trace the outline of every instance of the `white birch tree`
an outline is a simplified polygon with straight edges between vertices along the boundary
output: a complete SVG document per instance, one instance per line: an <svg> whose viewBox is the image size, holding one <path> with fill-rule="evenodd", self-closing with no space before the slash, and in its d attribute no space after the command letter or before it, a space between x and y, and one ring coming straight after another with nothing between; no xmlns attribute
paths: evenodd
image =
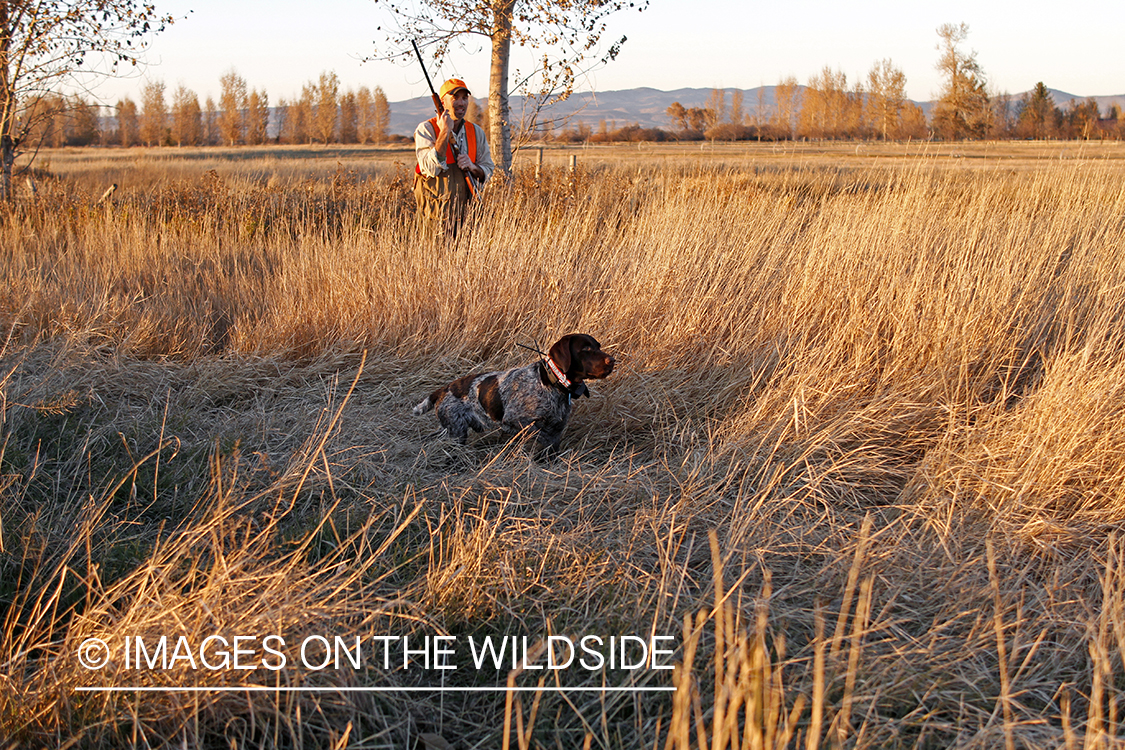
<svg viewBox="0 0 1125 750"><path fill-rule="evenodd" d="M510 92L524 92L535 101L535 110L566 98L573 92L577 79L591 68L615 58L627 37L616 39L600 57L597 50L606 31L606 18L614 12L631 8L644 11L649 0L424 0L406 7L393 0L374 0L394 15L400 25L397 31L384 30L396 52L376 55L384 59L412 55L411 39L427 46L434 62L440 64L453 44L462 44L473 36L488 39L491 51L488 107L490 148L496 165L505 173L510 173L512 153L512 126L509 103ZM514 73L510 69L512 44L542 52L536 68L527 74L515 73L516 86L509 86Z"/></svg>

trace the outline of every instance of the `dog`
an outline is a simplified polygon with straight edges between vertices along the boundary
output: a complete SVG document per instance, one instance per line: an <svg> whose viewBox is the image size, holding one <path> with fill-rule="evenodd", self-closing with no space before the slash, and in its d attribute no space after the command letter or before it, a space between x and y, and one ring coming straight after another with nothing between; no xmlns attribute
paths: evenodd
<svg viewBox="0 0 1125 750"><path fill-rule="evenodd" d="M573 400L590 394L584 380L606 378L616 365L614 357L602 351L599 342L587 334L574 333L564 336L552 345L545 359L519 368L465 376L435 390L413 409L413 415L421 415L433 409L446 434L465 445L470 429L478 433L496 425L509 434L527 429L536 446L536 455L550 455L557 449L571 413Z"/></svg>

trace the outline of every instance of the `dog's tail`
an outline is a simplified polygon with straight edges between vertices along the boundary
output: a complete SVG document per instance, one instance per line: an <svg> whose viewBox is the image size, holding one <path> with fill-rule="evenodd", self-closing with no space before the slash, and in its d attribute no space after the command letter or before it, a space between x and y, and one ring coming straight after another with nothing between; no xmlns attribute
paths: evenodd
<svg viewBox="0 0 1125 750"><path fill-rule="evenodd" d="M440 401L446 390L446 386L437 389L414 407L413 412L414 416L419 416L428 412L434 408Z"/></svg>

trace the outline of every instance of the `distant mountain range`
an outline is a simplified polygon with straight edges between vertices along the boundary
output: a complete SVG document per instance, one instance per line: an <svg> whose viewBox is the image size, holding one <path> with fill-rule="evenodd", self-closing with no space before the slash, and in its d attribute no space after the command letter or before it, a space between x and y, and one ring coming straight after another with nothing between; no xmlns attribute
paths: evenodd
<svg viewBox="0 0 1125 750"><path fill-rule="evenodd" d="M636 124L644 128L672 129L672 122L665 110L676 101L688 108L705 106L713 88L684 88L671 91L663 91L651 88L636 88L624 90L576 93L567 100L555 105L540 118L567 119L573 124L582 123L595 128L604 120L610 128ZM410 135L419 122L433 116L433 104L428 96L391 103L391 133ZM743 111L752 116L760 109L769 112L774 107L776 85L743 90ZM1093 97L1104 114L1113 102L1125 110L1125 94ZM1072 100L1080 101L1087 98L1052 89L1048 89L1058 107L1064 107ZM513 97L510 106L514 116L518 116L524 105L523 97ZM915 102L928 118L933 102ZM481 106L487 106L487 92L483 86L477 98ZM735 89L725 89L728 108ZM1011 96L1016 100L1023 96L1022 92Z"/></svg>

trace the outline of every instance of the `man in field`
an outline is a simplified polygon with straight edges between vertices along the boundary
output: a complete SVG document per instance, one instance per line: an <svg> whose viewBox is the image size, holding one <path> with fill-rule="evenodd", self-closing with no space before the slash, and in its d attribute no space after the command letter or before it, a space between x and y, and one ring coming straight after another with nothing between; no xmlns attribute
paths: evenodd
<svg viewBox="0 0 1125 750"><path fill-rule="evenodd" d="M454 78L443 82L439 94L443 109L440 115L419 124L414 133L417 161L414 189L417 206L417 222L420 229L430 236L446 233L454 236L464 221L466 209L475 194L493 174L494 166L483 129L464 119L471 94L462 80Z"/></svg>

